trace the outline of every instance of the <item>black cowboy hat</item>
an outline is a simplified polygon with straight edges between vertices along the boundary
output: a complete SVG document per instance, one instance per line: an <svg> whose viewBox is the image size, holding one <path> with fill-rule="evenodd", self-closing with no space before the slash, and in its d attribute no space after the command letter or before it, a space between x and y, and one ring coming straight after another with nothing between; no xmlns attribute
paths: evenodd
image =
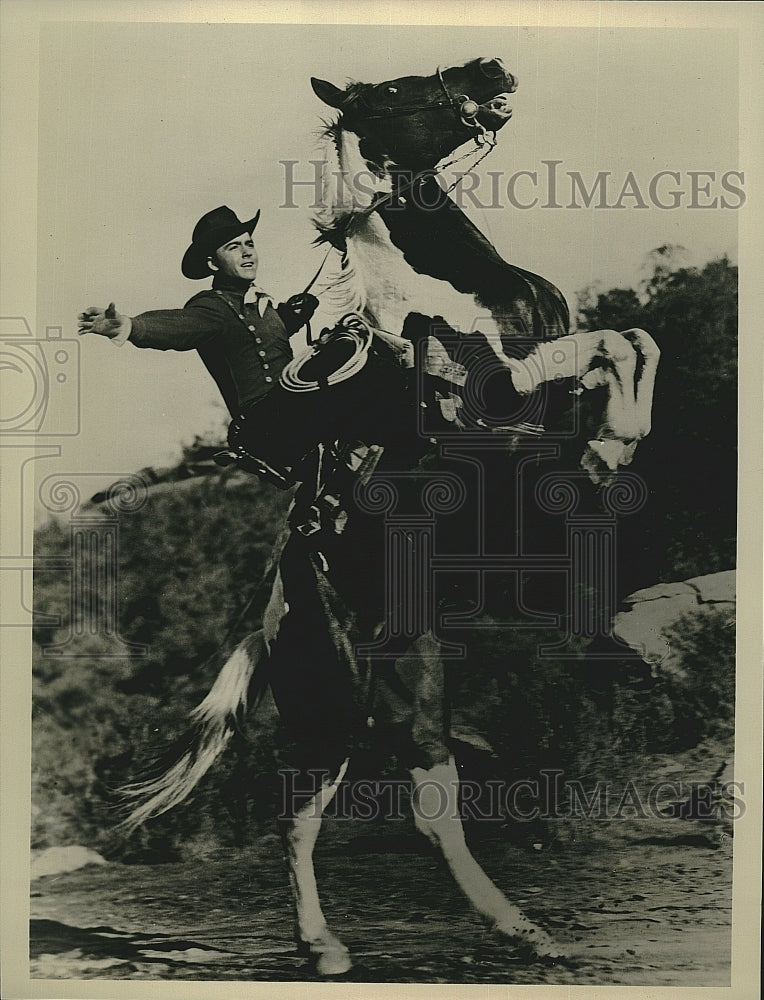
<svg viewBox="0 0 764 1000"><path fill-rule="evenodd" d="M213 273L206 262L216 249L243 233L251 233L256 226L260 216L260 209L253 218L245 222L241 222L233 211L226 206L220 206L204 215L195 226L192 236L192 242L184 254L181 269L184 276L191 279L201 279Z"/></svg>

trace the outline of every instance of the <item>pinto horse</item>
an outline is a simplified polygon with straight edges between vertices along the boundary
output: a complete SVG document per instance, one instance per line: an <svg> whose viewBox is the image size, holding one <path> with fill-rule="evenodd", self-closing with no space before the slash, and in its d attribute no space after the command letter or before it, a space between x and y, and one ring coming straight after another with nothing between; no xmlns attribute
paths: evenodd
<svg viewBox="0 0 764 1000"><path fill-rule="evenodd" d="M589 442L581 464L603 482L632 457L636 442L649 433L653 387L659 356L657 345L644 330L598 331L569 335L569 311L563 295L551 282L502 259L492 244L471 222L437 181L444 168L469 157L471 150L444 164L442 160L454 149L472 140L481 159L495 146L496 134L511 118L510 98L518 83L496 58L475 60L461 68L446 69L429 78L408 77L374 86L353 83L343 91L326 81L311 80L316 95L339 112L339 119L324 131L325 172L321 207L315 218L320 240L337 247L336 272L326 285L327 298L338 315L355 311L383 330L399 334L410 311L428 314L435 310L453 327L469 332L479 328L511 373L514 387L526 396L548 384L576 377L581 388L607 387L608 400L597 437Z"/></svg>
<svg viewBox="0 0 764 1000"><path fill-rule="evenodd" d="M511 115L510 98L518 83L497 59L480 59L435 74L339 88L313 79L313 91L340 114L325 132L325 200L316 220L320 240L334 247L335 271L324 277L326 297L342 318L305 354L286 367L278 389L266 399L273 420L291 427L286 451L239 427L232 444L241 461L301 484L274 558L275 574L261 629L241 642L192 716L193 725L164 771L124 791L134 807L126 825L131 829L184 800L228 743L243 712L253 710L268 684L294 744L292 763L298 774L281 826L295 909L297 942L314 959L319 975L340 975L352 967L348 949L327 925L319 900L312 857L323 813L343 780L354 745L376 733L410 770L415 825L438 849L475 912L529 958L554 961L563 954L547 932L530 921L481 868L467 846L459 813L457 768L450 750L448 710L444 693L444 648L432 610L438 599L423 568L432 553L420 510L471 513L465 484L439 456L440 440L481 436L512 443L541 432L527 417L527 404L549 383L604 388L609 395L598 436L588 443L584 464L600 480L627 462L636 441L647 433L657 349L644 331L568 335L568 310L562 295L550 282L506 262L457 207L439 182L437 164L469 140L482 158ZM392 507L404 531L390 533ZM290 398L301 418L289 421Z"/></svg>

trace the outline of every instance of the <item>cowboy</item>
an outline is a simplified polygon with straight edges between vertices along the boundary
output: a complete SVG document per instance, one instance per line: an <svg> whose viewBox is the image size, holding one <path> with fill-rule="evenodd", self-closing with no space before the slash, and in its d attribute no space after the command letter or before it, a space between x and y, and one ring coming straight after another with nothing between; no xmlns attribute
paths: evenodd
<svg viewBox="0 0 764 1000"><path fill-rule="evenodd" d="M194 228L191 244L182 258L182 275L196 281L212 276L212 287L193 296L182 309L149 311L133 317L117 313L113 303L106 309L90 307L78 315L78 333L96 333L121 346L126 340L140 348L187 351L195 348L219 388L231 416L235 418L264 398L277 382L282 369L294 357L288 339L309 321L319 301L311 294L296 294L278 306L255 282L259 259L252 236L261 213L242 223L231 209L223 205L205 214Z"/></svg>

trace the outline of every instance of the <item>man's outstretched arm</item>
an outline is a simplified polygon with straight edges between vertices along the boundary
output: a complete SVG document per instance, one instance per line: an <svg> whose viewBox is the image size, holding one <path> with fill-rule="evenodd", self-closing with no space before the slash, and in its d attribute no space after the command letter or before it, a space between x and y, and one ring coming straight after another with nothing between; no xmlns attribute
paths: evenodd
<svg viewBox="0 0 764 1000"><path fill-rule="evenodd" d="M137 347L164 350L188 351L201 346L216 335L224 327L226 315L223 306L214 299L208 301L203 298L182 309L148 311L132 318L117 312L113 302L105 309L93 305L78 315L78 334L93 333L107 338L119 346L128 340Z"/></svg>

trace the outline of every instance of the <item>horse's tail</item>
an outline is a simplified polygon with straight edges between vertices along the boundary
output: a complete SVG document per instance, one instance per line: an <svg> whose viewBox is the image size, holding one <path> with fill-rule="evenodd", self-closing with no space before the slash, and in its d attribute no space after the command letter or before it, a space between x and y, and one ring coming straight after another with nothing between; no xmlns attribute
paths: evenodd
<svg viewBox="0 0 764 1000"><path fill-rule="evenodd" d="M119 794L125 805L131 807L129 814L117 827L128 835L149 818L166 812L185 800L224 750L248 709L256 709L268 685L268 652L262 628L241 642L224 666L206 697L190 714L192 725L165 753L155 764L153 774L145 780L123 787Z"/></svg>

